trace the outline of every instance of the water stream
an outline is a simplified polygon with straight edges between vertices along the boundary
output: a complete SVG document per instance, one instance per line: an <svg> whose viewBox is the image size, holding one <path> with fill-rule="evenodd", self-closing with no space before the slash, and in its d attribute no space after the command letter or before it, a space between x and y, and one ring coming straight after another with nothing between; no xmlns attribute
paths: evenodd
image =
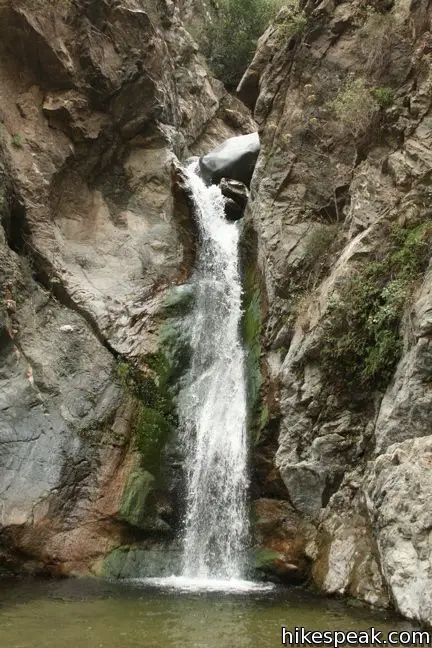
<svg viewBox="0 0 432 648"><path fill-rule="evenodd" d="M187 171L195 205L195 214L199 227L199 248L197 261L192 281L195 287L195 302L191 320L191 362L178 398L181 442L185 450L187 486L187 507L184 536L183 577L202 580L235 580L244 577L246 548L248 540L246 406L244 352L240 338L241 302L242 289L239 271L239 226L226 220L224 214L224 199L218 186L207 187L192 166Z"/></svg>

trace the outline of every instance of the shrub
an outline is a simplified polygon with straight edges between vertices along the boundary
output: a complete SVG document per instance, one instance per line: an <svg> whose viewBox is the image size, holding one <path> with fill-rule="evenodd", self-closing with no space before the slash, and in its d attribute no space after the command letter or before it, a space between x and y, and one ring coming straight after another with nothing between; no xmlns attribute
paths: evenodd
<svg viewBox="0 0 432 648"><path fill-rule="evenodd" d="M429 260L432 228L432 222L428 222L409 228L397 226L392 227L386 248L375 261L362 263L358 268L356 275L346 282L339 296L331 302L322 326L322 343L319 356L323 372L328 380L339 382L340 386L350 389L359 386L371 389L385 388L393 374L402 352L402 340L399 331L405 305L412 294L415 284L426 268Z"/></svg>
<svg viewBox="0 0 432 648"><path fill-rule="evenodd" d="M336 116L352 133L356 137L366 132L370 125L374 116L377 111L378 106L367 85L363 78L356 78L348 81L343 88L340 89L335 99L328 104L329 108L332 109Z"/></svg>
<svg viewBox="0 0 432 648"><path fill-rule="evenodd" d="M322 226L315 229L307 240L305 254L305 259L308 265L314 264L317 261L324 258L331 250L335 241L338 236L338 230L337 226L333 225L331 226Z"/></svg>
<svg viewBox="0 0 432 648"><path fill-rule="evenodd" d="M22 139L20 135L18 134L12 136L11 141L12 145L17 148L22 148Z"/></svg>
<svg viewBox="0 0 432 648"><path fill-rule="evenodd" d="M208 60L211 67L229 89L234 89L238 84L253 55L257 41L277 12L283 2L279 0L220 0L217 16L208 25L201 36L201 47Z"/></svg>
<svg viewBox="0 0 432 648"><path fill-rule="evenodd" d="M393 104L394 100L394 94L392 89L387 87L376 87L371 89L371 93L373 97L381 108L388 108Z"/></svg>
<svg viewBox="0 0 432 648"><path fill-rule="evenodd" d="M278 30L278 37L284 39L288 39L301 33L306 25L307 21L306 15L304 11L300 9L298 0L291 0L290 2L286 2L284 7L279 14L275 23Z"/></svg>
<svg viewBox="0 0 432 648"><path fill-rule="evenodd" d="M396 34L397 28L395 20L392 14L386 13L381 13L372 7L368 6L366 13L366 19L358 33L359 41L359 48L365 59L365 69L367 74L379 77L386 71L391 61L391 50Z"/></svg>

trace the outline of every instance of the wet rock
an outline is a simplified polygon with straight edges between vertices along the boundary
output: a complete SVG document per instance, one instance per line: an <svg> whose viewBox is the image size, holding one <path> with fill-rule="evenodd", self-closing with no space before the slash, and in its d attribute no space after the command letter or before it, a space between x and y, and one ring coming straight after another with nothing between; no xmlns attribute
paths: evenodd
<svg viewBox="0 0 432 648"><path fill-rule="evenodd" d="M107 578L147 578L166 577L180 574L181 566L181 552L161 546L154 549L148 549L137 546L126 547L115 550L109 554L103 563L98 566L98 573Z"/></svg>
<svg viewBox="0 0 432 648"><path fill-rule="evenodd" d="M238 203L230 198L225 199L225 213L226 219L233 222L239 220L243 215L244 211Z"/></svg>
<svg viewBox="0 0 432 648"><path fill-rule="evenodd" d="M307 554L306 545L313 539L315 531L313 526L301 519L288 502L262 498L254 502L254 513L256 520L254 528L256 543L256 565L258 570L285 583L297 583L306 580L310 574L310 561Z"/></svg>
<svg viewBox="0 0 432 648"><path fill-rule="evenodd" d="M248 197L248 192L246 187L243 183L233 180L222 178L220 186L222 193L225 197L230 198L239 204L242 209L245 209L247 203Z"/></svg>
<svg viewBox="0 0 432 648"><path fill-rule="evenodd" d="M221 190L226 199L225 204L225 215L228 220L235 221L242 217L248 200L248 192L246 187L243 183L225 178L222 178L220 185Z"/></svg>
<svg viewBox="0 0 432 648"><path fill-rule="evenodd" d="M219 184L222 178L226 178L236 180L248 186L249 186L258 156L260 148L260 143L258 133L252 133L250 134L228 139L215 149L200 158L200 169L203 177L207 183Z"/></svg>

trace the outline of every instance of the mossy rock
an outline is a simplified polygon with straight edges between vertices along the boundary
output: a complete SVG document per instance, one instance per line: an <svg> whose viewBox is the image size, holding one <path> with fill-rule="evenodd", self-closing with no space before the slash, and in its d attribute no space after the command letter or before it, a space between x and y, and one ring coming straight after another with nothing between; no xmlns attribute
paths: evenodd
<svg viewBox="0 0 432 648"><path fill-rule="evenodd" d="M173 433L174 428L170 418L165 413L153 408L145 406L140 403L138 406L139 410L134 437L134 442L136 447L140 453L143 468L150 470L158 476L160 467L162 451Z"/></svg>
<svg viewBox="0 0 432 648"><path fill-rule="evenodd" d="M164 308L170 317L182 316L190 312L195 296L195 292L194 287L190 284L185 284L181 285L177 285L170 289L164 301Z"/></svg>
<svg viewBox="0 0 432 648"><path fill-rule="evenodd" d="M145 530L149 529L149 518L154 515L153 506L152 495L154 488L155 479L153 475L147 471L139 469L135 469L130 475L124 491L119 515L120 519L135 527Z"/></svg>
<svg viewBox="0 0 432 648"><path fill-rule="evenodd" d="M384 392L392 377L403 352L403 342L401 334L401 325L404 311L429 263L432 234L432 222L428 220L422 223L406 226L390 224L386 239L375 253L375 259L357 264L356 273L347 279L338 292L332 298L321 326L321 344L319 350L320 365L325 379L342 390L357 391L361 387L368 393L378 389Z"/></svg>
<svg viewBox="0 0 432 648"><path fill-rule="evenodd" d="M122 547L113 550L105 559L102 565L101 571L101 575L107 578L125 579L132 578L148 578L165 577L180 574L181 568L181 556L180 552L171 550L150 550L133 547Z"/></svg>
<svg viewBox="0 0 432 648"><path fill-rule="evenodd" d="M279 552L263 548L255 549L254 556L254 567L259 570L266 569L273 567L276 561L280 560L281 556Z"/></svg>
<svg viewBox="0 0 432 648"><path fill-rule="evenodd" d="M177 425L175 398L179 388L181 377L187 369L190 360L189 331L187 316L194 297L193 287L186 285L171 288L164 302L165 319L160 328L157 352L142 357L136 366L123 361L117 364L117 378L133 397L136 405L135 428L132 437L134 447L139 451L141 458L141 468L154 476L159 488L163 488L162 475L163 452Z"/></svg>

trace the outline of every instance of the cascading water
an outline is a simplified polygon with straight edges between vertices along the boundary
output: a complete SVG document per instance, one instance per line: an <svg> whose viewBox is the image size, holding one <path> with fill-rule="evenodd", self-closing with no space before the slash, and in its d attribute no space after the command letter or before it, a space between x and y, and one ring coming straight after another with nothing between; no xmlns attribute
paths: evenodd
<svg viewBox="0 0 432 648"><path fill-rule="evenodd" d="M246 392L245 383L244 352L240 338L241 300L242 291L239 270L239 233L237 225L227 222L224 216L224 199L218 186L207 187L196 172L196 167L190 166L187 172L200 233L200 242L197 264L193 278L196 292L195 304L191 319L191 363L178 398L178 409L182 443L185 450L187 485L187 507L184 536L183 577L201 579L237 579L244 575L246 547L248 536L247 485Z"/></svg>
<svg viewBox="0 0 432 648"><path fill-rule="evenodd" d="M183 543L183 564L180 576L141 579L148 585L189 590L255 591L272 589L272 585L245 581L249 532L247 497L248 486L247 455L245 355L240 336L241 304L242 290L239 269L239 226L224 219L224 199L218 186L207 187L197 172L197 165L192 165L186 171L192 195L200 237L197 262L191 281L195 298L192 311L185 320L191 351L190 366L183 378L177 401L177 409L179 420L179 437L186 474L187 496Z"/></svg>

